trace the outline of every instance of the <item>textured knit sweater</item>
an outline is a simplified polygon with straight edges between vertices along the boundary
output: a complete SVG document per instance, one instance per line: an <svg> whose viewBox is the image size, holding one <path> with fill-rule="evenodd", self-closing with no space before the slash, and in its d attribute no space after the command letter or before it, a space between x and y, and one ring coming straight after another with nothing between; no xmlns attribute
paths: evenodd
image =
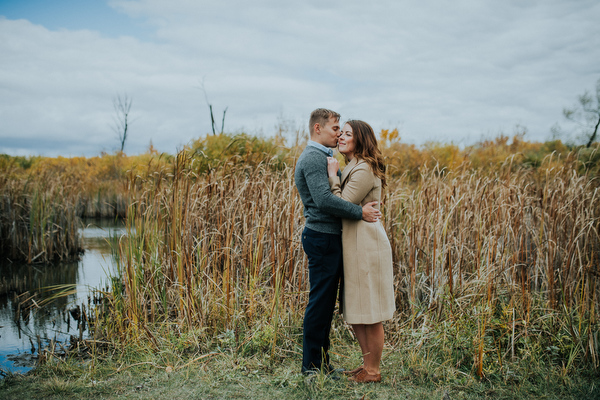
<svg viewBox="0 0 600 400"><path fill-rule="evenodd" d="M341 234L341 218L357 220L362 219L362 207L344 200L332 194L329 184L327 169L327 156L323 151L311 146L307 146L297 161L295 172L295 183L304 206L305 227L322 233Z"/></svg>

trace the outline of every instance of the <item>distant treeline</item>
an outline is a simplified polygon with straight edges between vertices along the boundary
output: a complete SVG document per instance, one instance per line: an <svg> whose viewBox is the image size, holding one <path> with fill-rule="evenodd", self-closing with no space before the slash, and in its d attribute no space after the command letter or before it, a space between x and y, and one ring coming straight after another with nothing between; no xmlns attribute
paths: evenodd
<svg viewBox="0 0 600 400"><path fill-rule="evenodd" d="M600 143L595 143L590 147L569 145L557 140L542 142L531 142L524 139L524 134L517 134L512 137L502 135L467 146L462 147L451 143L429 142L419 146L402 142L397 129L385 130L379 132L379 144L386 158L389 175L394 176L406 174L416 181L421 171L434 168L443 171L472 169L493 173L508 166L512 169L525 168L533 170L559 164L568 164L581 174L597 174L600 166ZM59 157L53 158L38 156L25 157L0 154L0 172L13 178L31 178L42 171L58 176L63 180L79 182L89 200L91 193L114 189L113 183L118 183L125 188L128 176L134 173L144 173L146 169L169 166L174 162L176 154L159 153L151 146L144 154L128 156L123 153L108 154L92 157ZM270 137L254 136L242 133L209 135L194 141L181 151L194 157L199 172L204 172L228 162L244 162L250 165L266 162L276 167L292 163L302 150L308 138L295 139L295 145L289 146L281 135Z"/></svg>

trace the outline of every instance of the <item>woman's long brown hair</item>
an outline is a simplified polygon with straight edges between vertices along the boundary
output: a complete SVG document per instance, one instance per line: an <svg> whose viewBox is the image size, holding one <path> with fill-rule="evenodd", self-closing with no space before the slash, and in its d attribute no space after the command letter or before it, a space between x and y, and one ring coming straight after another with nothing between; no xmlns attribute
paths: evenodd
<svg viewBox="0 0 600 400"><path fill-rule="evenodd" d="M376 138L372 127L366 122L358 120L350 120L345 122L351 126L355 146L354 155L368 163L371 169L376 176L381 179L382 184L382 188L386 186L386 180L385 176L386 168L382 154L378 147Z"/></svg>

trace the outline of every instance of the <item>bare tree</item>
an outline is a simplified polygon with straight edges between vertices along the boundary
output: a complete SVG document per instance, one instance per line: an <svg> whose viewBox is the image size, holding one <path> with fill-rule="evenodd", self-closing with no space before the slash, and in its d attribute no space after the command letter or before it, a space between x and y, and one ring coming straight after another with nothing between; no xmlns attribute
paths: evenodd
<svg viewBox="0 0 600 400"><path fill-rule="evenodd" d="M595 97L586 90L583 95L578 96L578 104L571 108L566 108L562 110L565 118L577 124L587 141L586 147L590 147L596 138L600 124L600 79L597 80Z"/></svg>
<svg viewBox="0 0 600 400"><path fill-rule="evenodd" d="M130 121L130 112L132 104L132 99L125 94L123 95L117 95L113 100L113 105L115 112L114 120L113 129L117 134L119 139L120 145L120 151L123 152L125 144L127 137Z"/></svg>
<svg viewBox="0 0 600 400"><path fill-rule="evenodd" d="M216 131L217 129L213 112L212 104L210 104L204 85L204 80L202 80L200 87L204 94L205 100L209 108L211 120L212 129L213 135L216 135ZM228 107L226 107L223 112L222 122L221 127L220 133L223 134L224 130L224 123L226 114Z"/></svg>

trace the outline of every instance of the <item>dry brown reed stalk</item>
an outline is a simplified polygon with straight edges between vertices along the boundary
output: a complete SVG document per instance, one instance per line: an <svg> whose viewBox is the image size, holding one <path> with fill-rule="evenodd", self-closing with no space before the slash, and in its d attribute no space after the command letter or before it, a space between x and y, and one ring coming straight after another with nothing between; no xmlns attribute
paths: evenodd
<svg viewBox="0 0 600 400"><path fill-rule="evenodd" d="M471 362L473 371L481 376L495 363L518 357L532 339L541 337L549 347L559 330L570 334L569 348L590 364L598 366L598 283L600 212L597 191L589 177L577 175L571 166L548 167L537 173L507 165L494 174L483 174L465 167L456 172L439 169L423 170L416 184L405 175L391 178L385 201L385 224L393 248L398 314L388 326L388 339L395 344L401 344L406 320L420 336L419 347L437 344L451 352L457 365ZM182 151L170 169L156 169L144 175L131 176L130 185L134 201L130 217L131 237L120 242L122 293L115 293L112 306L121 317L106 331L127 338L144 337L157 325L179 330L203 329L209 336L232 329L236 335L267 325L274 327L272 339L276 344L282 326L299 326L307 295L307 271L299 237L303 226L302 206L293 184L293 165L276 168L267 161L257 163L242 155L209 167Z"/></svg>
<svg viewBox="0 0 600 400"><path fill-rule="evenodd" d="M40 157L33 157L29 159L0 155L0 171L4 178L14 181L37 181L41 179L49 179L59 182L77 196L75 204L78 216L86 218L106 218L125 217L130 201L125 178L128 171L151 170L155 165L165 163L169 156L160 155L154 151L134 157L127 157L122 152L113 155L105 154L99 157L86 158L80 157L58 157L54 158Z"/></svg>
<svg viewBox="0 0 600 400"><path fill-rule="evenodd" d="M127 305L124 309L132 330L139 330L144 324L169 321L183 327L210 327L214 332L252 326L254 321L270 317L276 327L286 316L298 317L302 308L306 282L303 252L300 245L299 232L302 228L300 200L296 195L290 168L275 173L267 160L254 167L242 160L233 159L206 173L197 174L194 159L182 152L178 156L171 171L164 170L131 180L136 200L131 221L136 233L129 240L121 243L122 273Z"/></svg>
<svg viewBox="0 0 600 400"><path fill-rule="evenodd" d="M6 176L0 178L0 236L1 240L0 251L2 256L14 261L24 261L28 263L44 263L77 259L82 251L82 247L79 233L80 221L77 215L77 193L72 186L66 185L58 177L43 174L25 179Z"/></svg>
<svg viewBox="0 0 600 400"><path fill-rule="evenodd" d="M93 188L82 190L81 194L78 199L77 206L77 214L83 218L126 218L130 200L126 188L121 180L116 181L100 182Z"/></svg>
<svg viewBox="0 0 600 400"><path fill-rule="evenodd" d="M493 346L484 346L484 338L503 345L510 338L525 338L538 332L546 315L552 315L570 325L579 324L579 332L574 326L568 327L575 343L585 329L587 343L579 343L582 352L593 365L598 366L597 312L599 304L594 294L598 291L600 204L597 200L598 190L587 176L578 176L573 169L564 166L538 175L525 170L486 176L471 170L448 172L433 169L423 173L416 186L401 178L389 184L394 191L387 196L387 229L392 240L396 269L399 318L413 318L417 316L430 315L428 321L458 321L466 314L479 323L473 327L464 324L465 329L475 328L473 348L474 372L483 375L484 352L494 353ZM549 328L553 335L556 328Z"/></svg>

